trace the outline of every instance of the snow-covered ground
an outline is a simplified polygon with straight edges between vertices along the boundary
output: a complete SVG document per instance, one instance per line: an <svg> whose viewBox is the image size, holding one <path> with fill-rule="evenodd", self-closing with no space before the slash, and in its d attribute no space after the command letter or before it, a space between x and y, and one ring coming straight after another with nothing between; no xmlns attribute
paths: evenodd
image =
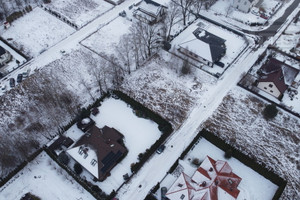
<svg viewBox="0 0 300 200"><path fill-rule="evenodd" d="M121 17L118 17L115 19L106 26L105 26L81 42L84 46L86 46L96 52L101 54L108 55L115 54L116 52L116 48L118 48L118 44L120 39L122 35L129 33L129 28L131 24L132 23L125 18Z"/></svg>
<svg viewBox="0 0 300 200"><path fill-rule="evenodd" d="M241 191L240 192L237 200L253 199L258 200L265 200L272 199L275 193L278 188L278 186L273 183L242 163L238 160L234 158L226 159L224 157L224 151L223 151L205 139L201 138L198 142L193 148L185 157L184 160L179 161L179 168L186 174L191 177L195 172L197 168L192 163L193 159L199 159L200 163L206 158L204 157L209 156L215 160L222 160L227 161L230 166L235 174L242 178L242 180L237 188ZM175 169L175 173L170 174L161 182L160 186L170 188L172 184L178 176L178 173ZM159 198L160 194L160 190L158 190L157 195Z"/></svg>
<svg viewBox="0 0 300 200"><path fill-rule="evenodd" d="M138 118L134 113L132 109L129 105L122 101L110 98L104 100L99 108L99 114L96 116L91 116L94 121L96 122L96 126L100 128L104 127L105 125L116 129L124 135L124 143L127 148L129 152L123 160L112 169L111 174L107 179L102 182L93 183L98 185L106 194L110 194L113 190L117 190L121 185L124 181L123 177L127 172L130 177L131 171L130 167L132 163L138 162L138 154L143 153L147 150L146 149L150 148L161 135L161 133L158 129L158 125L152 121L142 118ZM82 131L74 126L66 132L66 135L73 139L78 139L81 134L82 136ZM92 182L93 177L86 175L90 180Z"/></svg>
<svg viewBox="0 0 300 200"><path fill-rule="evenodd" d="M65 18L79 27L81 27L85 25L99 16L113 8L113 5L103 0L66 0L63 1L59 0L52 0L51 3L43 5L47 8L58 13L59 13L62 19Z"/></svg>
<svg viewBox="0 0 300 200"><path fill-rule="evenodd" d="M236 34L228 30L210 23L206 21L202 20L197 20L185 30L176 37L174 39L171 44L172 44L174 53L180 55L178 56L184 57L181 53L177 51L178 45L185 41L193 32L195 30L199 27L225 40L226 52L226 53L220 60L220 62L224 63L224 68L214 65L212 69L212 67L206 66L199 62L194 62L196 66L201 67L203 70L213 74L218 74L216 73L222 74L233 61L241 52L247 45L247 43L243 37ZM193 52L200 56L205 53L200 47L198 52ZM192 59L188 60L192 61Z"/></svg>
<svg viewBox="0 0 300 200"><path fill-rule="evenodd" d="M95 198L80 185L66 172L61 168L44 152L42 152L31 162L23 169L18 173L7 183L0 189L0 199L10 200L14 200L21 199L22 196L29 192L34 195L39 197L44 200L74 199L94 200Z"/></svg>
<svg viewBox="0 0 300 200"><path fill-rule="evenodd" d="M75 30L61 21L40 8L36 7L29 13L20 18L12 23L10 28L6 30L2 33L2 37L7 40L7 41L26 55L30 57L35 57L65 38L74 32Z"/></svg>
<svg viewBox="0 0 300 200"><path fill-rule="evenodd" d="M183 121L191 109L208 89L212 85L216 84L216 79L199 69L192 67L191 70L191 74L186 75L182 75L181 70L182 64L182 60L166 52L161 51L162 57L157 57L146 63L143 67L127 76L122 86L122 90L127 94L143 104L155 112L158 113L170 122L174 127L178 127Z"/></svg>
<svg viewBox="0 0 300 200"><path fill-rule="evenodd" d="M283 33L280 37L276 42L275 45L281 50L287 53L291 54L295 56L300 56L300 29L299 31L300 23L300 16L298 16L297 20L294 20Z"/></svg>
<svg viewBox="0 0 300 200"><path fill-rule="evenodd" d="M222 103L212 116L204 123L204 127L246 154L247 155L255 159L260 163L264 163L266 167L288 181L287 185L282 197L284 199L298 199L300 194L299 192L300 184L298 177L300 176L300 162L299 158L300 150L299 146L300 138L299 134L300 124L299 119L279 109L279 112L275 119L267 121L263 117L262 112L267 103L240 88L236 87L224 98Z"/></svg>

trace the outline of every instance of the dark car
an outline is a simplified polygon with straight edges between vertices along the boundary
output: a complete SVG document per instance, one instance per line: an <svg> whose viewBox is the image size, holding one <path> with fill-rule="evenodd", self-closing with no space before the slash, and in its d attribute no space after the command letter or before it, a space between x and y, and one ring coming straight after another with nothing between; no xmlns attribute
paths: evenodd
<svg viewBox="0 0 300 200"><path fill-rule="evenodd" d="M14 78L10 78L9 81L10 87L15 87L15 79Z"/></svg>
<svg viewBox="0 0 300 200"><path fill-rule="evenodd" d="M161 145L156 151L159 155L160 154L164 151L165 147L165 145Z"/></svg>
<svg viewBox="0 0 300 200"><path fill-rule="evenodd" d="M23 76L23 74L18 74L17 79L17 81L18 83L22 82Z"/></svg>
<svg viewBox="0 0 300 200"><path fill-rule="evenodd" d="M162 187L161 190L161 199L163 200L167 200L166 194L167 192L167 188L166 187Z"/></svg>

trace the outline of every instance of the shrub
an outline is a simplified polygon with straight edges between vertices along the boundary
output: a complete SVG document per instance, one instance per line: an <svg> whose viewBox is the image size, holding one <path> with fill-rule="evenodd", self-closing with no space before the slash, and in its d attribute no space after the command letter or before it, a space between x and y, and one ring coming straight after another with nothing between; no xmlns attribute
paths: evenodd
<svg viewBox="0 0 300 200"><path fill-rule="evenodd" d="M277 109L275 104L271 104L267 105L263 111L263 115L267 120L275 118L278 113L278 109Z"/></svg>
<svg viewBox="0 0 300 200"><path fill-rule="evenodd" d="M184 60L183 63L181 70L181 73L184 75L190 74L191 73L191 69L190 65L187 60Z"/></svg>
<svg viewBox="0 0 300 200"><path fill-rule="evenodd" d="M74 170L76 174L80 175L81 174L83 170L80 164L79 163L75 163L74 166Z"/></svg>
<svg viewBox="0 0 300 200"><path fill-rule="evenodd" d="M68 156L67 156L65 152L63 152L59 154L58 159L60 162L66 165L68 164L70 160Z"/></svg>
<svg viewBox="0 0 300 200"><path fill-rule="evenodd" d="M227 159L228 159L232 157L232 149L229 149L225 151L224 157Z"/></svg>
<svg viewBox="0 0 300 200"><path fill-rule="evenodd" d="M199 166L200 164L200 160L198 158L194 158L192 161L192 164L196 165L194 166Z"/></svg>

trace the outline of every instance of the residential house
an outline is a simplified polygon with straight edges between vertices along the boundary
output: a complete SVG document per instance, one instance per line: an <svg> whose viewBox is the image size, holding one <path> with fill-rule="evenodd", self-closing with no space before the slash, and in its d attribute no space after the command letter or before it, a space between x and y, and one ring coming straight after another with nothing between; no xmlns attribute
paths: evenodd
<svg viewBox="0 0 300 200"><path fill-rule="evenodd" d="M233 0L232 4L232 8L233 7L243 12L248 13L253 6L257 4L259 0Z"/></svg>
<svg viewBox="0 0 300 200"><path fill-rule="evenodd" d="M123 143L123 135L118 131L116 129L105 126L101 129L93 124L79 140L72 146L67 150L67 153L82 166L96 178L97 180L102 181L106 179L110 174L111 169L127 154L128 150Z"/></svg>
<svg viewBox="0 0 300 200"><path fill-rule="evenodd" d="M237 187L242 179L234 173L233 174L232 169L226 161L216 161L210 157L208 155L193 175L194 176L190 177L184 173L179 176L169 189L166 195L167 198L171 200L197 200L201 199L210 200L233 200L237 198L240 192Z"/></svg>
<svg viewBox="0 0 300 200"><path fill-rule="evenodd" d="M154 1L150 0L143 0L137 4L138 6L138 8L134 11L133 15L139 20L149 24L154 24L162 20L165 14L167 7L160 4Z"/></svg>
<svg viewBox="0 0 300 200"><path fill-rule="evenodd" d="M285 63L273 58L269 58L266 62L260 69L258 73L260 77L257 81L257 87L262 90L271 95L279 99L281 99L282 98L284 93L290 85L292 85L295 79L299 72L298 70L286 64Z"/></svg>
<svg viewBox="0 0 300 200"><path fill-rule="evenodd" d="M213 67L214 63L218 62L225 54L226 52L225 40L211 33L204 30L199 27L191 34L180 43L177 50L181 53L193 59L211 67Z"/></svg>
<svg viewBox="0 0 300 200"><path fill-rule="evenodd" d="M118 5L125 1L126 0L104 0L114 5Z"/></svg>
<svg viewBox="0 0 300 200"><path fill-rule="evenodd" d="M4 65L9 62L12 58L11 54L1 46L0 47L0 65Z"/></svg>

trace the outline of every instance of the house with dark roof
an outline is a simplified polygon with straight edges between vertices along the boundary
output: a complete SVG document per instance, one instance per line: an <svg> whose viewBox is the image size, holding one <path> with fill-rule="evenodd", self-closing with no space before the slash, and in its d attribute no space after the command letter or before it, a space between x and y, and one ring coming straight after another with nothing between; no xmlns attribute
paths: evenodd
<svg viewBox="0 0 300 200"><path fill-rule="evenodd" d="M258 80L257 81L257 87L261 90L279 99L283 97L284 92L288 89L288 87L292 85L299 72L300 71L296 69L291 66L284 63L274 58L269 58L266 62L260 69L258 72L259 76Z"/></svg>
<svg viewBox="0 0 300 200"><path fill-rule="evenodd" d="M234 173L233 174L232 169L226 161L216 161L210 157L208 155L193 175L194 176L190 177L183 172L176 180L169 189L166 196L169 200L225 200L235 200L238 196L240 192L238 188L237 188L242 179Z"/></svg>
<svg viewBox="0 0 300 200"><path fill-rule="evenodd" d="M162 20L165 14L167 7L160 4L152 0L143 0L137 4L138 6L138 7L133 13L134 17L135 17L141 21L142 21L149 24L154 24Z"/></svg>
<svg viewBox="0 0 300 200"><path fill-rule="evenodd" d="M252 7L258 3L260 1L258 0L233 0L232 4L232 8L233 7L243 12L248 13Z"/></svg>
<svg viewBox="0 0 300 200"><path fill-rule="evenodd" d="M118 131L116 129L105 126L101 129L94 125L92 125L80 139L73 145L67 150L67 153L98 180L101 181L105 180L110 174L110 172L115 165L123 158L124 158L128 151L123 142L123 135Z"/></svg>
<svg viewBox="0 0 300 200"><path fill-rule="evenodd" d="M9 62L12 58L11 54L1 46L0 47L0 65L3 65Z"/></svg>
<svg viewBox="0 0 300 200"><path fill-rule="evenodd" d="M182 54L202 63L211 67L213 67L214 63L218 62L225 54L226 53L226 49L225 40L207 31L202 29L199 27L179 44L177 50Z"/></svg>

